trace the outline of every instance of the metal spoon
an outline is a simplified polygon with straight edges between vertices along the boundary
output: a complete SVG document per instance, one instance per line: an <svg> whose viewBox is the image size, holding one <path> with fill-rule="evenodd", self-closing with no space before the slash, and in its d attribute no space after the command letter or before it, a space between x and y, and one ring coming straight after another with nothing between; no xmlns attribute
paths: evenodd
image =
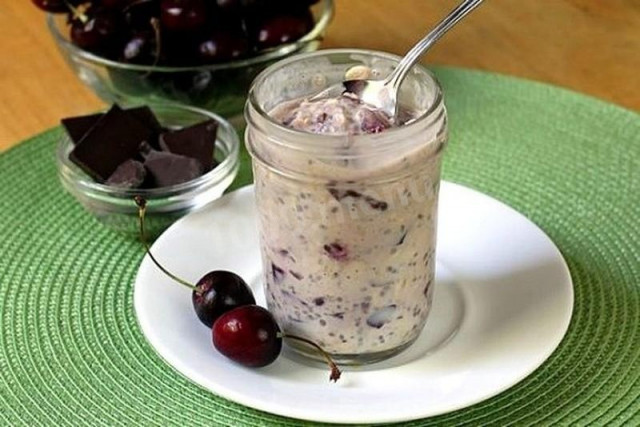
<svg viewBox="0 0 640 427"><path fill-rule="evenodd" d="M465 0L453 10L431 31L410 50L402 59L392 73L383 80L348 80L332 86L313 96L310 100L316 100L321 98L334 97L344 93L350 93L358 97L361 101L385 112L391 117L395 117L397 110L397 97L400 86L411 68L424 53L443 35L469 13L481 4L483 0Z"/></svg>

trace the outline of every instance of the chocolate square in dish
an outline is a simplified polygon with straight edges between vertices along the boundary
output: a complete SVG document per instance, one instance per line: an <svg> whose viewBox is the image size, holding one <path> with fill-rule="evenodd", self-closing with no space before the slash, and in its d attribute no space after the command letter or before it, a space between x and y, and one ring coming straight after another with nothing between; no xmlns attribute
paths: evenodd
<svg viewBox="0 0 640 427"><path fill-rule="evenodd" d="M114 105L109 111L102 116L98 120L76 145L69 155L70 159L98 182L105 182L123 162L129 159L139 158L139 146L141 141L153 140L156 132L143 124L129 113Z"/></svg>
<svg viewBox="0 0 640 427"><path fill-rule="evenodd" d="M104 182L108 185L111 185L122 188L139 188L145 181L147 175L146 170L143 164L137 160L129 159L119 165L111 176Z"/></svg>
<svg viewBox="0 0 640 427"><path fill-rule="evenodd" d="M61 122L74 144L77 144L82 138L98 121L105 113L95 113L95 114L65 118L61 119ZM123 110L129 113L143 125L153 130L158 135L165 131L158 121L151 109L147 106L142 106ZM156 137L149 143L156 148L158 148L156 142Z"/></svg>
<svg viewBox="0 0 640 427"><path fill-rule="evenodd" d="M74 144L77 144L82 138L97 122L103 115L103 112L89 115L72 117L62 119L61 122L70 138Z"/></svg>
<svg viewBox="0 0 640 427"><path fill-rule="evenodd" d="M213 119L181 129L164 133L159 136L159 144L161 149L172 153L195 158L202 164L204 171L209 171L218 164L214 158L214 150L218 124Z"/></svg>
<svg viewBox="0 0 640 427"><path fill-rule="evenodd" d="M161 125L152 111L148 106L142 106L124 110L130 113L138 120L144 125L150 129L154 131L154 136L147 141L153 148L158 149L160 148L158 144L158 137L161 133L166 131Z"/></svg>
<svg viewBox="0 0 640 427"><path fill-rule="evenodd" d="M161 187L170 186L183 183L203 175L203 166L197 159L165 151L158 151L153 149L146 143L142 143L140 149L141 153L145 160L144 165L156 187Z"/></svg>

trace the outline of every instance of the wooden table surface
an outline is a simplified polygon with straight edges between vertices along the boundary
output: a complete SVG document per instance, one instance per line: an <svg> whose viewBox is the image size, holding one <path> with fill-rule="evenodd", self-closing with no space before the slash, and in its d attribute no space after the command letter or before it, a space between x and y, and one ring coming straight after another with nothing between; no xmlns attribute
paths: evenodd
<svg viewBox="0 0 640 427"><path fill-rule="evenodd" d="M425 63L459 66L493 71L559 85L595 96L636 111L640 110L640 0L488 0L460 25L444 37L425 59ZM25 139L57 124L61 117L83 114L102 107L103 103L76 79L58 53L44 23L44 15L27 0L1 0L0 8L0 152ZM460 0L336 0L336 13L323 47L361 47L402 54Z"/></svg>

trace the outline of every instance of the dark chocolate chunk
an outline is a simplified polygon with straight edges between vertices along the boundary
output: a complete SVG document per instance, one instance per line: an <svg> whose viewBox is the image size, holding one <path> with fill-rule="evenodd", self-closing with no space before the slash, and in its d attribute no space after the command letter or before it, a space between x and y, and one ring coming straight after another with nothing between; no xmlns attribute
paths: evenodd
<svg viewBox="0 0 640 427"><path fill-rule="evenodd" d="M115 104L108 112L103 115L78 143L69 155L70 159L86 172L99 182L103 182L109 178L120 164L129 159L135 158L141 141L150 140L153 136L153 131L129 115Z"/></svg>
<svg viewBox="0 0 640 427"><path fill-rule="evenodd" d="M145 180L146 174L146 170L144 166L141 162L131 159L129 159L119 165L111 176L106 180L106 184L124 188L139 188Z"/></svg>
<svg viewBox="0 0 640 427"><path fill-rule="evenodd" d="M346 190L333 187L329 187L328 190L331 195L338 201L341 201L346 198L354 198L352 199L364 198L364 200L372 209L384 211L388 208L388 204L385 202L363 194L357 191L349 189Z"/></svg>
<svg viewBox="0 0 640 427"><path fill-rule="evenodd" d="M72 117L62 119L61 122L74 144L77 144L85 134L89 132L92 128L105 113L97 113L89 115ZM140 123L154 131L158 135L165 131L160 124L151 109L147 106L142 106L123 110L132 114Z"/></svg>
<svg viewBox="0 0 640 427"><path fill-rule="evenodd" d="M189 181L203 174L203 167L198 160L184 156L167 152L150 149L142 155L145 157L144 165L155 182L157 187L162 187L174 185Z"/></svg>
<svg viewBox="0 0 640 427"><path fill-rule="evenodd" d="M384 211L388 209L388 205L385 201L381 201L374 198L370 196L365 196L365 200L369 205L372 209Z"/></svg>
<svg viewBox="0 0 640 427"><path fill-rule="evenodd" d="M162 149L169 152L198 159L203 166L205 171L211 170L215 166L213 157L216 138L217 126L217 122L211 120L178 130L162 134L159 139L159 144Z"/></svg>
<svg viewBox="0 0 640 427"><path fill-rule="evenodd" d="M158 142L158 138L160 134L167 131L167 130L163 128L159 122L151 109L147 106L142 106L140 107L132 108L125 110L129 112L142 124L153 131L153 135L148 141L151 146L155 149L160 149Z"/></svg>
<svg viewBox="0 0 640 427"><path fill-rule="evenodd" d="M103 115L103 113L98 113L89 115L66 118L62 119L61 122L74 145L78 143L82 138L97 122Z"/></svg>
<svg viewBox="0 0 640 427"><path fill-rule="evenodd" d="M344 190L336 188L330 188L332 187L328 188L329 193L338 201L340 201L345 198L350 197L354 198L358 198L362 197L362 194L354 190Z"/></svg>
<svg viewBox="0 0 640 427"><path fill-rule="evenodd" d="M151 109L147 106L139 106L141 107L130 108L125 111L129 112L134 115L136 119L140 121L142 124L151 129L158 134L164 131L164 130Z"/></svg>

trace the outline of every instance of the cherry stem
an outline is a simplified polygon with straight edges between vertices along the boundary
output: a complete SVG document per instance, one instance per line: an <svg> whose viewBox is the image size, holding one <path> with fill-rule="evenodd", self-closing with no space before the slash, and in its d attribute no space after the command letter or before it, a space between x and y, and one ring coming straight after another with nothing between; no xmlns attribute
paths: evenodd
<svg viewBox="0 0 640 427"><path fill-rule="evenodd" d="M146 240L146 236L144 224L145 224L146 204L146 200L140 196L135 196L134 199L138 209L139 225L140 237L147 254L153 262L162 272L175 281L187 287L196 292L200 292L198 288L187 281L171 273L160 264L151 253L150 248Z"/></svg>
<svg viewBox="0 0 640 427"><path fill-rule="evenodd" d="M161 34L159 20L154 17L150 19L150 24L154 31L154 36L156 40L155 53L154 51L155 57L152 66L156 66L159 61L161 53Z"/></svg>
<svg viewBox="0 0 640 427"><path fill-rule="evenodd" d="M150 24L153 30L156 43L154 54L154 59L151 67L157 66L159 62L161 53L161 34L159 20L154 17L150 19ZM149 71L142 75L143 78L149 77L153 72L150 68Z"/></svg>
<svg viewBox="0 0 640 427"><path fill-rule="evenodd" d="M88 18L86 14L84 12L86 11L81 11L80 8L73 6L68 0L64 0L65 5L67 6L72 13L74 19L78 19L80 20L82 24L86 24L88 22Z"/></svg>
<svg viewBox="0 0 640 427"><path fill-rule="evenodd" d="M321 353L325 359L330 368L330 381L337 382L341 375L341 371L338 366L327 352L320 347L319 345L308 339L294 335L289 334L281 332L278 335L282 338L293 339L304 343L313 347Z"/></svg>

